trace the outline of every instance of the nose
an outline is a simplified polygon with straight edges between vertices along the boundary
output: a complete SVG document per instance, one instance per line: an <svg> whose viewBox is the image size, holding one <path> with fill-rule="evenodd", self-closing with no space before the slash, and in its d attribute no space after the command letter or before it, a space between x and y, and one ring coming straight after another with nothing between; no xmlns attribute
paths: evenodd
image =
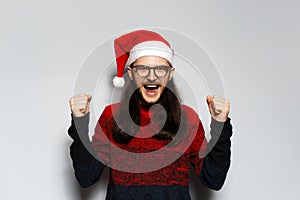
<svg viewBox="0 0 300 200"><path fill-rule="evenodd" d="M152 68L150 68L150 71L148 76L147 79L149 82L153 82L158 78L155 76L154 69Z"/></svg>

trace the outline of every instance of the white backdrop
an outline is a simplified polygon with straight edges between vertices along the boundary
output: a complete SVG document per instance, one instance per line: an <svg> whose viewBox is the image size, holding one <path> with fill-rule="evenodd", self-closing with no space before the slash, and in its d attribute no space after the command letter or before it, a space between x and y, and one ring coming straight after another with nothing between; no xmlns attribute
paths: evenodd
<svg viewBox="0 0 300 200"><path fill-rule="evenodd" d="M299 81L300 26L299 1L260 0L244 1L174 1L169 0L163 1L154 0L146 2L140 1L76 1L0 0L0 33L1 105L2 109L0 151L1 160L0 171L0 200L20 199L45 199L81 200L104 199L107 174L104 174L100 182L88 189L80 189L74 178L69 153L71 141L66 132L70 123L69 98L73 95L74 85L82 63L92 49L111 36L127 30L142 27L161 27L176 30L192 38L204 47L215 63L223 80L227 98L231 100L231 116L234 129L232 152L232 164L225 185L220 192L211 192L202 187L199 181L193 177L191 191L193 199L213 200L218 199L226 200L271 199L275 200L300 198L297 190L300 185L300 159L298 153L300 149L299 106L300 96L298 87ZM201 103L205 106L205 99L200 99Z"/></svg>

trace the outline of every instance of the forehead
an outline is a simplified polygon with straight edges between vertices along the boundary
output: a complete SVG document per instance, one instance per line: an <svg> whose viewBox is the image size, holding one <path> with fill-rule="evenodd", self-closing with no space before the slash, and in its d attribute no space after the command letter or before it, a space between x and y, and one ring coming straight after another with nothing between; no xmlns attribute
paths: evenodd
<svg viewBox="0 0 300 200"><path fill-rule="evenodd" d="M134 65L147 65L152 66L161 65L165 65L169 66L169 64L167 60L161 57L155 56L144 56L139 58L135 61Z"/></svg>

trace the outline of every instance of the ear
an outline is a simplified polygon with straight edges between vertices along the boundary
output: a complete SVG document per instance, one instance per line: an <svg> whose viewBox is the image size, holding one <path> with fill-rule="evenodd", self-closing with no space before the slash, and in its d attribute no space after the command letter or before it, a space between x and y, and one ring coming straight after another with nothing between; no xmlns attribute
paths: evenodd
<svg viewBox="0 0 300 200"><path fill-rule="evenodd" d="M175 68L173 66L170 71L169 81L170 80L171 80L173 76L173 74L175 70Z"/></svg>
<svg viewBox="0 0 300 200"><path fill-rule="evenodd" d="M132 75L133 71L132 73L132 68L128 67L127 68L127 72L130 79L133 80L133 73Z"/></svg>

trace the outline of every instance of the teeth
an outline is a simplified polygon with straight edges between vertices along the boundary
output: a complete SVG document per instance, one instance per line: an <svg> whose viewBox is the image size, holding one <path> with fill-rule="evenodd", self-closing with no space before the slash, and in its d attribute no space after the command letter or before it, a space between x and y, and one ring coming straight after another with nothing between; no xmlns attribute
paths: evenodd
<svg viewBox="0 0 300 200"><path fill-rule="evenodd" d="M148 84L150 85L147 84L143 86L145 87L143 88L149 89L150 90L155 89L159 87L159 85L153 84L155 85L151 84L153 85Z"/></svg>
<svg viewBox="0 0 300 200"><path fill-rule="evenodd" d="M148 87L158 87L155 85L145 85Z"/></svg>

